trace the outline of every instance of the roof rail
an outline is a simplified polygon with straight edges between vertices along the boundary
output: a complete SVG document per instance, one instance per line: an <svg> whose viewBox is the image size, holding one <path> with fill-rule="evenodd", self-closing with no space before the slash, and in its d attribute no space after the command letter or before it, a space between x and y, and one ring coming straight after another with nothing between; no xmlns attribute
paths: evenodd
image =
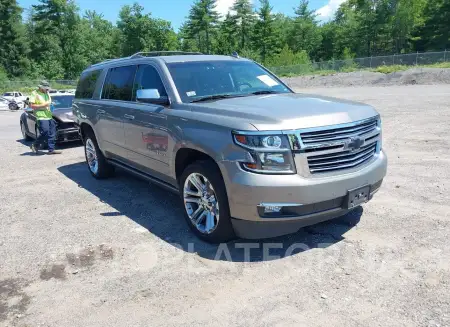
<svg viewBox="0 0 450 327"><path fill-rule="evenodd" d="M155 51L151 52L139 52L132 55L128 57L107 59L95 64L93 64L89 67L93 67L109 62L116 61L120 61L130 59L140 58L147 57L170 56L177 55L203 55L203 53L197 52L193 52L173 51Z"/></svg>
<svg viewBox="0 0 450 327"><path fill-rule="evenodd" d="M167 56L182 55L203 55L203 53L197 52L193 52L175 51L154 51L150 52L139 52L129 57L130 58L149 57Z"/></svg>
<svg viewBox="0 0 450 327"><path fill-rule="evenodd" d="M128 57L126 58L114 58L106 59L101 62L97 63L91 65L90 67L92 67L103 64L108 62L117 61L123 60L125 59L129 59Z"/></svg>

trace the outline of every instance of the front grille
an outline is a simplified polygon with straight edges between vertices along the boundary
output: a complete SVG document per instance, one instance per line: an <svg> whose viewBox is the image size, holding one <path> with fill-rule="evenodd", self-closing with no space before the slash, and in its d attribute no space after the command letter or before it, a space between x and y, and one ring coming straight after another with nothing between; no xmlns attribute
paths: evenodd
<svg viewBox="0 0 450 327"><path fill-rule="evenodd" d="M365 121L360 124L346 127L341 127L323 130L308 132L301 133L301 138L304 145L312 145L316 143L322 143L333 142L341 140L345 140L352 136L359 136L370 133L376 130L377 126L377 119Z"/></svg>
<svg viewBox="0 0 450 327"><path fill-rule="evenodd" d="M64 129L75 128L75 123L73 122L58 122L57 124L57 128L60 129Z"/></svg>
<svg viewBox="0 0 450 327"><path fill-rule="evenodd" d="M309 174L324 173L354 168L368 163L375 155L379 149L380 136L381 130L378 124L378 117L372 118L353 123L306 130L301 130L297 132L300 139L300 148L297 152L304 156L308 165Z"/></svg>
<svg viewBox="0 0 450 327"><path fill-rule="evenodd" d="M376 152L377 143L373 143L370 145L362 148L356 151L346 151L331 153L333 154L317 155L308 157L308 163L311 173L327 172L335 170L346 169L353 168L363 164L368 161L373 157Z"/></svg>

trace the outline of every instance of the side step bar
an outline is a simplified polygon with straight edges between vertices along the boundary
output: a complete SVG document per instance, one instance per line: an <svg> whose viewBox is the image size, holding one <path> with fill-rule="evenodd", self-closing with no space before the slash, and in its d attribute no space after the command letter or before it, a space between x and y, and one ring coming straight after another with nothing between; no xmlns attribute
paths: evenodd
<svg viewBox="0 0 450 327"><path fill-rule="evenodd" d="M147 174L130 167L129 166L117 161L113 160L107 160L107 162L128 172L138 177L148 181L159 186L168 190L174 193L179 194L179 189L165 182L158 179Z"/></svg>

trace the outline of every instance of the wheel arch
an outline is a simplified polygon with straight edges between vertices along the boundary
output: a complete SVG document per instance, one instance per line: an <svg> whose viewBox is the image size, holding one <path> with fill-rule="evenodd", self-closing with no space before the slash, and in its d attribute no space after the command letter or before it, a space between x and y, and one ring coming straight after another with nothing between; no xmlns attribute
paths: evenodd
<svg viewBox="0 0 450 327"><path fill-rule="evenodd" d="M97 140L98 143L98 141L97 137L93 128L90 124L86 122L82 122L79 126L80 134L83 144L87 133L90 132L92 132Z"/></svg>
<svg viewBox="0 0 450 327"><path fill-rule="evenodd" d="M187 147L183 147L178 150L175 155L174 166L174 173L178 184L181 176L184 170L191 164L197 161L210 161L215 164L221 173L221 170L215 159L212 156L201 150Z"/></svg>

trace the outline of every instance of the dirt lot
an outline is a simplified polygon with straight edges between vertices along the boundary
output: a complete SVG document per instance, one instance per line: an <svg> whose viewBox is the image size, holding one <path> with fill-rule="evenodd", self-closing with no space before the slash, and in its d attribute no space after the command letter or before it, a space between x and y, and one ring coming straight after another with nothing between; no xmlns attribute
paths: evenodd
<svg viewBox="0 0 450 327"><path fill-rule="evenodd" d="M384 127L384 145L390 161L388 175L382 188L372 202L364 206L364 210L340 219L307 228L294 235L256 243L238 241L219 247L199 242L187 229L182 217L182 209L176 196L122 173L112 179L99 182L91 178L84 163L82 147L66 147L62 156L33 156L20 138L19 113L0 112L0 326L186 326L450 326L450 127L450 86L442 86L413 86L313 89L307 91L363 101L376 106L382 115ZM246 262L245 248L251 247L250 260Z"/></svg>
<svg viewBox="0 0 450 327"><path fill-rule="evenodd" d="M337 73L323 76L319 75L309 75L286 78L283 79L292 87L297 88L340 87L349 86L377 86L400 85L413 85L450 84L450 68L411 68L405 71L399 71L387 74L377 72L363 71L359 71L347 73Z"/></svg>

